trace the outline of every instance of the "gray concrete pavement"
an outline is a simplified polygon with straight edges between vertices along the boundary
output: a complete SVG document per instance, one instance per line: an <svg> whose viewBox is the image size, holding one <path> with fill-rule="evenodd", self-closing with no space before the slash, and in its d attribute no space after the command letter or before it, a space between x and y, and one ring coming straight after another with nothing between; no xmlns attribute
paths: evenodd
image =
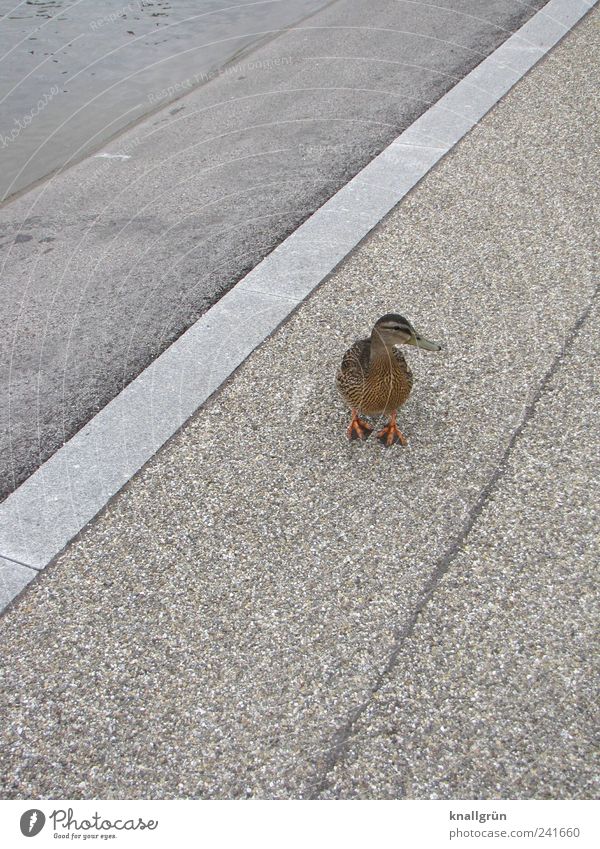
<svg viewBox="0 0 600 849"><path fill-rule="evenodd" d="M28 588L0 621L5 660L1 713L7 718L0 772L6 797L297 797L401 794L451 797L474 784L475 770L460 775L466 751L482 761L487 751L499 769L481 774L476 796L591 796L588 571L594 517L583 498L594 472L581 461L591 444L580 435L590 415L590 347L597 250L597 159L593 143L599 15L594 12L532 72L443 160L277 333L258 349L217 396L139 474L80 538ZM400 418L411 447L386 451L378 443L348 444L343 437L347 416L335 394L332 377L345 347L388 309L401 310L426 334L445 343L444 354L414 355L415 394ZM550 446L554 415L564 424L564 406L575 447L560 436L563 454ZM459 739L460 706L477 724L477 738ZM480 599L502 599L507 580L516 618ZM466 682L470 668L482 678L480 711ZM445 712L457 755L441 751L445 734L438 710ZM524 697L528 660L533 672L534 711ZM400 756L408 760L413 783L396 780ZM407 716L430 735L422 743L402 723ZM499 636L477 642L489 613ZM403 673L412 684L414 715L403 699ZM483 689L498 681L514 694L503 696ZM579 555L575 582L567 580L573 551ZM450 580L455 614L443 613ZM386 706L395 702L389 745ZM456 700L444 703L444 681ZM572 630L558 622L561 605ZM504 634L505 655L493 651ZM498 707L505 709L506 722L500 730ZM546 488L537 468L546 463ZM571 689L578 703L563 703Z"/></svg>
<svg viewBox="0 0 600 849"><path fill-rule="evenodd" d="M600 442L600 403L596 384L600 366L600 298L596 298L592 314L586 317L565 356L551 367L540 398L517 442L507 450L498 479L471 525L466 543L441 562L444 573L407 633L400 634L390 668L362 712L345 730L315 793L318 798L598 798L600 761L596 734L600 723L597 650L599 614L597 566L600 561L600 478L591 468Z"/></svg>
<svg viewBox="0 0 600 849"><path fill-rule="evenodd" d="M452 0L432 6L413 2L340 0L293 30L270 42L164 111L148 119L107 146L105 153L127 158L90 158L3 208L0 229L1 268L0 305L5 330L0 341L0 496L5 496L69 438L228 289L387 144L543 4L542 0L524 4L518 0ZM147 96L160 103L161 91L148 91Z"/></svg>

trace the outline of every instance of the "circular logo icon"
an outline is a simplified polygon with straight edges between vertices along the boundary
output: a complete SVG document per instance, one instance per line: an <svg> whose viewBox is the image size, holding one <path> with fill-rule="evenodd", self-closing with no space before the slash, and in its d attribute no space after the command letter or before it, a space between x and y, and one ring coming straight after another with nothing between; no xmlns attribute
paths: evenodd
<svg viewBox="0 0 600 849"><path fill-rule="evenodd" d="M21 816L20 823L20 827L21 831L24 836L33 837L40 833L44 826L46 818L43 812L38 809L30 809Z"/></svg>

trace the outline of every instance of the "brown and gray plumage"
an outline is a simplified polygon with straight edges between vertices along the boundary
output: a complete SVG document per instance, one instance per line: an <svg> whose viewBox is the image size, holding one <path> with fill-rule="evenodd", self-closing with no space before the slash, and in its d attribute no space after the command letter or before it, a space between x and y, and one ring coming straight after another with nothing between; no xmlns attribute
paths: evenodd
<svg viewBox="0 0 600 849"><path fill-rule="evenodd" d="M406 402L413 386L413 376L403 354L397 349L398 345L405 344L432 351L441 351L441 346L425 339L417 333L407 319L395 313L389 313L379 318L373 328L370 338L357 341L344 355L341 366L336 378L337 387L352 411L352 419L347 432L350 439L366 439L374 428L359 417L359 413L370 415L387 414L390 418L388 425L376 435L388 446L397 441L406 446L407 441L396 424L397 409Z"/></svg>

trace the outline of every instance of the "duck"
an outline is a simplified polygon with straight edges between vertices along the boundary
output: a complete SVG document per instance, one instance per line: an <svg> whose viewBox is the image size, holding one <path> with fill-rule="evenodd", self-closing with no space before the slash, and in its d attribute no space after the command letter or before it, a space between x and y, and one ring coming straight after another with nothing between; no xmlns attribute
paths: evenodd
<svg viewBox="0 0 600 849"><path fill-rule="evenodd" d="M385 415L389 417L387 425L377 433L377 437L387 448L397 442L406 447L408 441L397 425L397 411L409 397L413 384L413 375L403 354L397 347L401 345L413 346L426 351L440 351L442 346L423 337L406 318L396 313L388 313L376 320L369 338L356 341L344 354L336 379L338 391L351 410L351 420L346 433L350 440L364 440L369 437L374 428L359 415L373 416Z"/></svg>

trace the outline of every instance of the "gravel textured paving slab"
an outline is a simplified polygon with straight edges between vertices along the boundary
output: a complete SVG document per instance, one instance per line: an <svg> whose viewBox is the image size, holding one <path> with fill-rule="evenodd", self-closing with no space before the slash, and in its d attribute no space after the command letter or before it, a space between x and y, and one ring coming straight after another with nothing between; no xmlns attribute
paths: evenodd
<svg viewBox="0 0 600 849"><path fill-rule="evenodd" d="M6 722L0 770L6 797L309 797L321 792L349 719L381 680L402 629L409 627L449 553L457 550L510 445L514 445L550 370L592 300L597 249L594 99L593 69L598 45L598 15L590 16L449 155L271 339L244 364L220 394L140 472L97 520L14 604L0 622L5 658L2 712ZM346 346L389 308L402 311L428 337L444 342L444 353L411 356L416 389L400 420L411 447L386 451L378 443L348 444L343 433L348 418L334 391L333 376ZM503 795L520 788L504 775ZM497 793L488 776L481 795Z"/></svg>
<svg viewBox="0 0 600 849"><path fill-rule="evenodd" d="M600 303L596 303L567 356L550 377L534 414L503 466L503 477L493 489L463 546L417 619L411 634L399 642L392 669L352 727L347 728L330 773L323 777L319 798L597 798L600 791L598 649L600 617L597 568L600 557L600 477L589 469L600 443L600 399L597 388L600 369Z"/></svg>

